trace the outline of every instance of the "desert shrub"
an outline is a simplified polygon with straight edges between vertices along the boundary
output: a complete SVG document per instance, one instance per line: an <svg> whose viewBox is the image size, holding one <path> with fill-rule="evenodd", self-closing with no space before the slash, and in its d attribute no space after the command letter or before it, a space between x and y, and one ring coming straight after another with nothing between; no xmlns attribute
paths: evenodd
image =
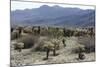
<svg viewBox="0 0 100 67"><path fill-rule="evenodd" d="M38 36L28 35L27 36L21 37L18 39L18 42L23 42L24 44L24 48L31 48L33 45L34 47L34 45L38 40Z"/></svg>
<svg viewBox="0 0 100 67"><path fill-rule="evenodd" d="M22 32L23 27L18 27L14 28L11 28L11 40L15 39L20 37L20 35Z"/></svg>
<svg viewBox="0 0 100 67"><path fill-rule="evenodd" d="M48 34L48 27L41 27L43 26L40 27L39 25L36 31L38 35L45 36Z"/></svg>
<svg viewBox="0 0 100 67"><path fill-rule="evenodd" d="M43 29L45 30L42 29L40 33L41 36L48 36L49 34L48 35L48 30Z"/></svg>
<svg viewBox="0 0 100 67"><path fill-rule="evenodd" d="M56 32L55 34L55 28L50 28L48 31L48 36L55 36Z"/></svg>
<svg viewBox="0 0 100 67"><path fill-rule="evenodd" d="M74 36L79 37L80 36L80 32L79 31L75 31Z"/></svg>
<svg viewBox="0 0 100 67"><path fill-rule="evenodd" d="M60 45L60 41L59 40L48 37L40 37L38 40L37 44L36 42L32 49L33 52L34 50L37 51L46 51L46 48L48 48L52 50L52 48L53 50L55 45L55 49L59 49Z"/></svg>
<svg viewBox="0 0 100 67"><path fill-rule="evenodd" d="M69 37L74 35L74 30L69 29L65 29L64 27L63 32L64 32L63 36L66 37L66 36Z"/></svg>
<svg viewBox="0 0 100 67"><path fill-rule="evenodd" d="M12 40L16 39L20 36L19 31L15 30L14 32L11 32L11 40Z"/></svg>
<svg viewBox="0 0 100 67"><path fill-rule="evenodd" d="M41 35L41 38L40 36L38 40L32 48L32 51L45 51L44 47L44 43L45 41L49 41L51 39L48 37L44 37L46 36L42 37Z"/></svg>
<svg viewBox="0 0 100 67"><path fill-rule="evenodd" d="M63 37L63 32L60 31L56 32L55 38L56 36L56 38Z"/></svg>
<svg viewBox="0 0 100 67"><path fill-rule="evenodd" d="M58 38L62 36L63 36L63 29L59 28L50 28L47 33L49 34L47 35L53 38Z"/></svg>
<svg viewBox="0 0 100 67"><path fill-rule="evenodd" d="M34 35L40 35L41 28L39 27L41 26L33 26L32 29Z"/></svg>
<svg viewBox="0 0 100 67"><path fill-rule="evenodd" d="M75 44L77 45L72 48L72 53L78 53L85 52L85 48L84 47L86 46L79 44Z"/></svg>
<svg viewBox="0 0 100 67"><path fill-rule="evenodd" d="M33 46L32 51L45 51L43 48L43 42L38 42L40 43L36 43L34 47Z"/></svg>
<svg viewBox="0 0 100 67"><path fill-rule="evenodd" d="M79 37L78 40L79 43L85 46L84 49L85 47L85 52L90 53L91 52L95 52L95 37Z"/></svg>
<svg viewBox="0 0 100 67"><path fill-rule="evenodd" d="M41 41L37 43L32 47L32 51L45 51L43 48L44 43L42 42L44 41Z"/></svg>

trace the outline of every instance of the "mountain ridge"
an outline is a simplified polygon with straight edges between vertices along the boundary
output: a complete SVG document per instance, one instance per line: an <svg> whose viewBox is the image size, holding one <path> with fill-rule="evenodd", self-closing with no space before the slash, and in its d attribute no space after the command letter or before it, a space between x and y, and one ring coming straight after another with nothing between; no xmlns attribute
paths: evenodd
<svg viewBox="0 0 100 67"><path fill-rule="evenodd" d="M11 24L15 24L16 26L16 24L31 25L47 25L62 26L73 26L71 27L78 26L76 27L81 26L85 26L83 25L88 26L95 26L95 10L91 9L84 10L79 8L73 8L67 7L67 8L56 5L51 7L52 6L44 5L42 6L41 6L38 8L33 9L29 9L19 10L11 11Z"/></svg>

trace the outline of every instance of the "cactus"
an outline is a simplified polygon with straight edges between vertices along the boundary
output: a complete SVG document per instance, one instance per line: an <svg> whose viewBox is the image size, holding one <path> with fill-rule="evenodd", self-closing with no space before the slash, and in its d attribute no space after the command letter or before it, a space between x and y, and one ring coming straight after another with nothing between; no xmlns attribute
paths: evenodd
<svg viewBox="0 0 100 67"><path fill-rule="evenodd" d="M63 46L66 47L66 43L64 42L67 40L63 39L62 40Z"/></svg>
<svg viewBox="0 0 100 67"><path fill-rule="evenodd" d="M85 54L84 53L80 53L79 52L78 57L80 60L84 60L85 58Z"/></svg>
<svg viewBox="0 0 100 67"><path fill-rule="evenodd" d="M20 53L24 47L24 43L20 42L16 43L18 42L13 42L11 43L14 47L14 49L19 51Z"/></svg>
<svg viewBox="0 0 100 67"><path fill-rule="evenodd" d="M19 52L23 51L22 50L23 47L24 49L24 43L20 42L21 43L17 43L16 47L17 47Z"/></svg>
<svg viewBox="0 0 100 67"><path fill-rule="evenodd" d="M46 58L48 59L50 51L52 50L53 52L53 56L54 56L58 55L56 53L57 46L58 47L56 43L49 41L45 41L43 46L44 48L45 50L46 48Z"/></svg>

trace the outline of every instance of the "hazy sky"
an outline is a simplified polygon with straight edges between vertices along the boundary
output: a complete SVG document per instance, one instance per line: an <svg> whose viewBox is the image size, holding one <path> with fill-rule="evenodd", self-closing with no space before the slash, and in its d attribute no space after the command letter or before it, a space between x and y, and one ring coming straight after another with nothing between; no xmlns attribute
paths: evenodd
<svg viewBox="0 0 100 67"><path fill-rule="evenodd" d="M29 8L27 9L37 8L43 5L47 5L51 6L58 5L64 7L70 7L74 8L74 7L82 9L96 9L92 6L86 6L78 5L74 5L60 4L56 4L46 3L42 3L28 2L24 2L12 1L11 4L11 10L21 10L25 9Z"/></svg>

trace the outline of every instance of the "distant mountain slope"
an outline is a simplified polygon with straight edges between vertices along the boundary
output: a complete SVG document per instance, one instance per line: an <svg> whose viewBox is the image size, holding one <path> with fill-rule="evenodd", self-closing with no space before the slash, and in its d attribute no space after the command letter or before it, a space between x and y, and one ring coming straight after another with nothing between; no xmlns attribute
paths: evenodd
<svg viewBox="0 0 100 67"><path fill-rule="evenodd" d="M15 24L16 26L16 24L29 25L48 25L63 26L70 26L74 27L72 26L78 26L76 27L81 26L95 26L95 10L90 9L86 10L84 10L77 8L66 8L58 6L57 5L52 7L45 5L42 6L38 8L33 9L29 9L21 10L11 11L11 24Z"/></svg>

